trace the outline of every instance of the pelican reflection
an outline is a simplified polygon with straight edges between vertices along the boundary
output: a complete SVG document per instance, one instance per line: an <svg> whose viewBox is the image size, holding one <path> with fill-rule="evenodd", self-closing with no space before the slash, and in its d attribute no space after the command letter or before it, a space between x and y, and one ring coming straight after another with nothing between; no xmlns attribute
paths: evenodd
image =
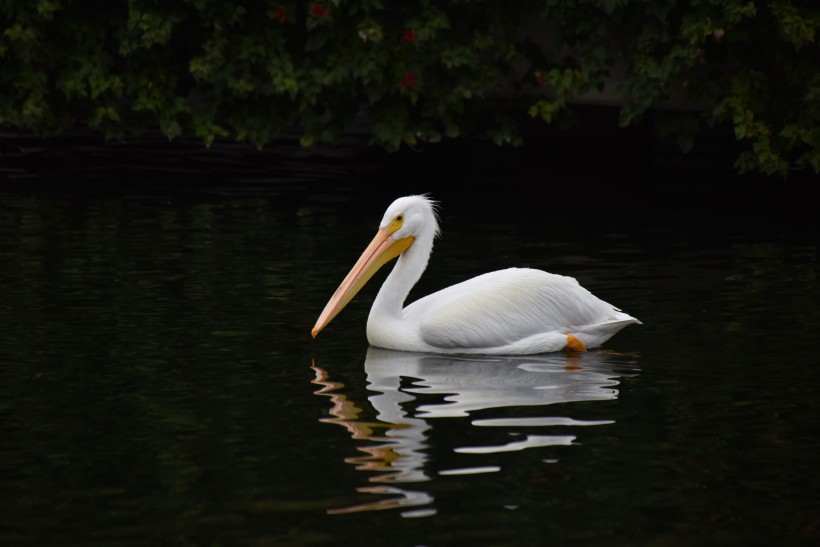
<svg viewBox="0 0 820 547"><path fill-rule="evenodd" d="M401 508L403 516L426 516L435 512L434 508L409 510L434 504L433 496L417 488L407 489L404 485L463 475L500 472L504 466L481 461L480 455L574 444L578 428L614 423L610 420L581 420L566 416L546 415L540 407L565 403L612 400L618 397L618 378L638 373L633 358L593 352L578 354L561 353L526 356L458 356L403 352L369 347L364 365L371 410L349 399L340 383L332 381L325 370L314 364L315 378L312 382L321 387L314 393L331 399L330 417L320 420L346 427L361 454L344 460L369 474L371 486L359 488L360 493L392 496L330 511L340 513ZM433 421L441 418L467 419L472 426L487 431L485 436L473 428L449 439L446 449L452 451L461 465L437 469L427 463ZM362 418L375 413L375 420ZM572 407L561 406L562 414Z"/></svg>

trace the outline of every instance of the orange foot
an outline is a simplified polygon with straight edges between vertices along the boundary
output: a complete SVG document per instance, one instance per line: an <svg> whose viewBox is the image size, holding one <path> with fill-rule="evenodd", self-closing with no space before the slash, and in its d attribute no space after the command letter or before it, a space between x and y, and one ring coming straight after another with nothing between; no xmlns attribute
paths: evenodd
<svg viewBox="0 0 820 547"><path fill-rule="evenodd" d="M567 337L567 342L564 350L572 351L577 352L586 352L587 350L583 342L574 335L568 334Z"/></svg>

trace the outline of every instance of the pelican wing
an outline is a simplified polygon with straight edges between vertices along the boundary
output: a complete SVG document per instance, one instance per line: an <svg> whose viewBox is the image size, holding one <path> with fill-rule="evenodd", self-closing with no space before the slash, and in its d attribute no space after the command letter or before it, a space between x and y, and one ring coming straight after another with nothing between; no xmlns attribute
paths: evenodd
<svg viewBox="0 0 820 547"><path fill-rule="evenodd" d="M422 340L434 347L443 349L466 348L491 348L504 346L537 334L553 332L564 333L580 328L620 320L623 316L616 308L592 295L573 278L531 269L510 268L485 274L447 288L423 298L405 308L405 319L417 319Z"/></svg>

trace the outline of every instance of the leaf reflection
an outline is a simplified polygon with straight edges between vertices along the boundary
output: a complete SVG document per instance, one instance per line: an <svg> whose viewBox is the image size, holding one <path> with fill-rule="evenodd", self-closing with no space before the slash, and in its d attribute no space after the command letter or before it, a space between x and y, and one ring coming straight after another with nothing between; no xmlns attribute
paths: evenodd
<svg viewBox="0 0 820 547"><path fill-rule="evenodd" d="M312 383L321 387L313 393L331 399L330 416L319 421L339 425L347 429L354 440L367 442L356 447L363 455L344 459L358 470L372 473L367 480L380 485L357 488L360 493L389 495L393 497L327 511L332 514L415 507L434 504L434 497L426 492L397 487L398 483L420 483L443 477L499 472L504 467L470 460L464 467L434 470L427 466L431 420L437 418L465 418L481 411L483 418L470 420L471 425L490 431L499 429L518 438L508 443L487 442L475 446L475 434L450 438L449 451L467 456L511 452L542 447L572 445L576 435L523 435L521 429L553 427L562 428L611 424L613 420L581 420L563 416L517 416L523 406L532 415L532 407L589 401L617 399L618 377L637 374L637 367L631 358L602 352L579 354L555 354L519 357L493 356L450 356L401 352L370 347L364 364L369 390L375 393L368 398L377 421L362 420L363 408L343 392L344 385L331 380L328 373L314 363L315 378ZM432 509L427 511L404 511L403 516L427 516L436 512ZM486 416L486 410L504 409L503 417ZM437 402L420 404L436 396ZM464 445L468 436L474 444Z"/></svg>

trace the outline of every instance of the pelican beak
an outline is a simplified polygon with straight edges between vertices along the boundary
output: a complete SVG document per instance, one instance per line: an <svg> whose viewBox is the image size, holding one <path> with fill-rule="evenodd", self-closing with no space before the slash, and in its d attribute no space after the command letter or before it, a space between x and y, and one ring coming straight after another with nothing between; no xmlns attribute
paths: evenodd
<svg viewBox="0 0 820 547"><path fill-rule="evenodd" d="M337 289L323 310L311 332L313 338L355 297L359 291L379 269L392 259L397 257L411 246L415 238L411 236L400 239L394 239L391 234L399 227L392 225L378 231L376 235Z"/></svg>

